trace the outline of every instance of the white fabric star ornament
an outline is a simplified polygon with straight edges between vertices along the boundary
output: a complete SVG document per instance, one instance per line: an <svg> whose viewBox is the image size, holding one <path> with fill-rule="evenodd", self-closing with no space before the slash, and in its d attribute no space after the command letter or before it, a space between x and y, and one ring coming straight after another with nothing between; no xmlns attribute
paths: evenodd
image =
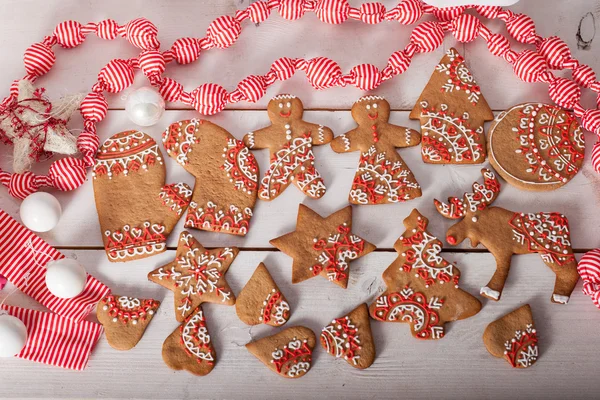
<svg viewBox="0 0 600 400"><path fill-rule="evenodd" d="M79 106L82 99L81 95L66 96L56 103L51 102L43 96L43 89L36 89L30 80L20 80L18 87L18 94L17 101L6 106L0 113L0 139L5 142L13 144L13 168L16 173L22 173L29 170L32 164L48 153L71 155L77 153L76 139L67 128L67 124L72 114Z"/></svg>

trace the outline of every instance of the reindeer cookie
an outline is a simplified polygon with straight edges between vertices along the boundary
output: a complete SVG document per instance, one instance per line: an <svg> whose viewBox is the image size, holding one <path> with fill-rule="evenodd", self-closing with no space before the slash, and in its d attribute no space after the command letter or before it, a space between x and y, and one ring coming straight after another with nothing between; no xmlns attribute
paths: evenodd
<svg viewBox="0 0 600 400"><path fill-rule="evenodd" d="M292 95L283 94L275 97L269 102L267 109L271 125L245 135L244 142L250 149L270 149L270 166L261 181L258 195L260 199L269 201L274 199L278 196L292 183L306 195L316 199L320 198L325 194L326 188L321 176L315 167L312 146L329 143L333 137L332 131L328 127L307 122L302 119L304 109L300 99Z"/></svg>
<svg viewBox="0 0 600 400"><path fill-rule="evenodd" d="M99 150L92 174L95 201L104 244L109 261L114 262L121 262L148 257L166 251L166 239L188 206L192 193L191 189L183 183L165 185L166 172L162 155L154 139L142 132L133 130L116 134L106 140Z"/></svg>
<svg viewBox="0 0 600 400"><path fill-rule="evenodd" d="M442 244L437 238L427 231L428 220L415 208L404 221L405 231L393 246L399 257L382 273L387 289L370 307L371 317L377 320L388 322L409 322L413 336L418 339L439 339L445 336L445 323L468 318L478 313L481 309L481 304L478 299L459 288L460 270L441 256Z"/></svg>
<svg viewBox="0 0 600 400"><path fill-rule="evenodd" d="M449 244L456 245L469 238L473 247L480 243L494 255L497 264L496 271L488 284L480 290L481 295L496 301L500 299L510 268L512 255L519 254L539 253L543 261L556 275L554 290L551 300L556 303L566 304L578 280L577 265L571 246L568 220L564 215L552 212L522 213L509 211L502 208L489 206L500 193L500 184L495 174L488 169L482 169L485 184L473 183L473 192L465 194L462 200L456 197L449 197L449 205L434 199L437 210L448 219L463 219L449 228L446 239Z"/></svg>
<svg viewBox="0 0 600 400"><path fill-rule="evenodd" d="M338 153L360 151L361 155L358 168L354 178L349 196L349 202L353 204L378 204L395 203L410 200L421 196L421 189L411 171L397 152L396 147L409 147L420 144L421 136L417 131L388 123L390 112L390 105L384 98L377 96L364 96L355 102L351 110L353 119L359 124L357 128L335 138L331 144L331 148Z"/></svg>
<svg viewBox="0 0 600 400"><path fill-rule="evenodd" d="M199 119L192 119L173 123L163 134L163 142L168 154L196 178L192 196L185 222L185 227L244 236L248 231L253 208L256 201L257 189L258 166L254 157L243 143L235 138L226 130L208 121Z"/></svg>

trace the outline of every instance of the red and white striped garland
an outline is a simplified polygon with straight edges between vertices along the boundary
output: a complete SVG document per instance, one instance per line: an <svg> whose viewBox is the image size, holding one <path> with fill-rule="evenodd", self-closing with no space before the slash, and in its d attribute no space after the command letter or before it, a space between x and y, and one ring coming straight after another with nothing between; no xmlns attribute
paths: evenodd
<svg viewBox="0 0 600 400"><path fill-rule="evenodd" d="M27 340L24 347L15 357L68 369L79 370L85 369L91 353L103 331L102 325L88 321L75 322L56 314L11 306L1 305L0 309L4 310L24 323L27 329Z"/></svg>
<svg viewBox="0 0 600 400"><path fill-rule="evenodd" d="M577 269L583 281L583 293L591 297L594 304L600 309L600 249L595 249L586 253L579 262Z"/></svg>
<svg viewBox="0 0 600 400"><path fill-rule="evenodd" d="M86 169L93 165L98 145L96 126L106 115L108 107L103 92L117 93L132 84L135 70L140 69L166 100L190 105L203 115L210 115L220 112L228 104L244 101L255 102L265 95L267 88L275 82L288 79L298 70L304 71L309 82L317 90L338 86L354 85L362 90L371 90L406 70L415 54L433 51L442 44L446 32L450 32L461 42L470 42L479 37L486 41L489 50L493 55L501 57L511 64L516 75L525 82L548 82L550 98L560 106L574 111L584 128L600 136L600 109L585 109L580 103L582 87L600 93L600 84L591 68L573 59L566 43L557 37L543 38L536 34L534 21L526 15L514 13L497 6L461 6L439 9L417 0L404 0L388 11L382 3L366 3L357 8L349 5L348 0L259 0L232 16L221 16L209 24L205 38L182 38L175 41L169 50L160 52L156 27L146 19L138 18L122 26L111 20L83 25L74 21L66 21L58 25L52 35L26 49L24 60L27 73L25 78L33 81L50 70L56 59L51 47L57 44L66 48L77 47L91 32L108 41L121 36L143 51L139 56L127 60L117 59L111 61L98 73L98 81L81 104L81 112L84 119L84 130L77 143L83 159L77 160L69 157L54 162L47 176L36 176L31 173L16 175L0 170L0 183L9 188L9 194L22 199L42 186L50 186L63 190L72 190L84 182ZM168 62L175 61L181 64L190 63L198 59L201 52L214 48L229 48L241 34L242 22L248 19L255 24L264 22L275 9L284 18L290 20L300 19L306 12L314 12L321 21L336 25L350 19L374 25L383 21L396 21L402 24L414 24L425 14L433 14L438 20L423 22L414 28L407 46L391 55L383 70L371 64L357 65L346 75L336 62L325 57L317 57L309 60L284 58L277 59L265 75L248 75L231 93L218 84L206 83L187 93L181 84L170 78L161 76ZM508 33L518 42L535 45L535 50L512 51L508 38L500 34L492 33L477 17L463 12L472 7L483 17L505 21ZM592 160L595 170L600 173L600 147L597 143L593 150ZM11 93L0 106L0 110L16 100L17 88L16 83L11 86ZM556 77L551 69L572 69L572 79ZM596 102L600 108L600 94Z"/></svg>
<svg viewBox="0 0 600 400"><path fill-rule="evenodd" d="M87 281L83 293L71 299L61 299L50 293L45 284L45 264L50 261L64 258L66 257L15 220L4 211L0 209L0 274L23 292L37 301L56 314L77 323L82 321L101 298L105 296L110 292L109 288L88 273Z"/></svg>

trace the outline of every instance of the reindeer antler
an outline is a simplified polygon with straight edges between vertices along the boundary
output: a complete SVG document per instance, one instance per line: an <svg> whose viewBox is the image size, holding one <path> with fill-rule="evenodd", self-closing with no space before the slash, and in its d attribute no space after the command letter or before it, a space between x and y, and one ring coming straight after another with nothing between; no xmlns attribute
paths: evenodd
<svg viewBox="0 0 600 400"><path fill-rule="evenodd" d="M434 203L439 213L447 218L454 219L458 219L464 217L467 211L473 212L484 209L494 201L499 193L500 189L500 184L496 176L491 170L485 168L481 170L484 179L484 185L477 182L473 184L473 193L465 193L463 201L456 197L448 197L449 204L443 203L434 198Z"/></svg>

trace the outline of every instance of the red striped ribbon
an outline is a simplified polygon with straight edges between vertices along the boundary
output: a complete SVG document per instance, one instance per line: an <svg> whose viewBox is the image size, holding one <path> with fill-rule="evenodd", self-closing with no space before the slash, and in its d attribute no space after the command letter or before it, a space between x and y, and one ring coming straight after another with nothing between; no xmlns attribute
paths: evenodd
<svg viewBox="0 0 600 400"><path fill-rule="evenodd" d="M24 349L14 357L68 369L82 370L86 367L91 353L103 331L102 325L88 321L82 321L78 323L55 314L12 306L2 305L1 308L24 323L27 329L27 339Z"/></svg>
<svg viewBox="0 0 600 400"><path fill-rule="evenodd" d="M595 249L586 253L581 259L578 264L578 272L583 281L583 292L592 298L593 303L600 309L600 249Z"/></svg>
<svg viewBox="0 0 600 400"><path fill-rule="evenodd" d="M74 322L78 322L85 318L98 301L110 292L109 288L89 274L83 293L71 299L62 299L55 296L48 290L45 284L45 263L66 257L0 209L0 272L7 280L51 311Z"/></svg>

